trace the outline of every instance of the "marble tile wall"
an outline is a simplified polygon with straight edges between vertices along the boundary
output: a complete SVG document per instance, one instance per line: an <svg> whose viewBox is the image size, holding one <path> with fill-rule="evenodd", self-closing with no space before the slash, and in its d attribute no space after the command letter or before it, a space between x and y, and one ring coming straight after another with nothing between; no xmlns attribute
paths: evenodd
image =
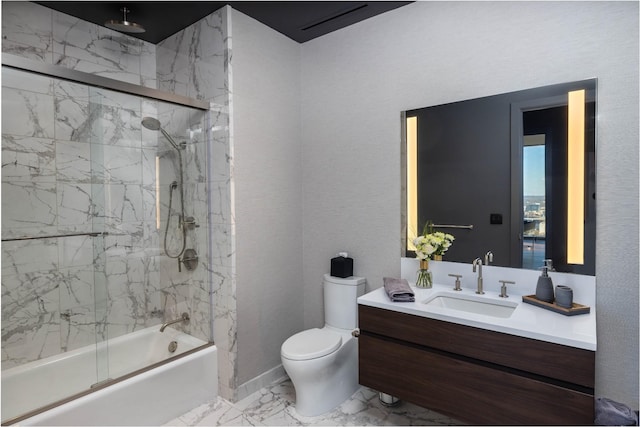
<svg viewBox="0 0 640 427"><path fill-rule="evenodd" d="M148 87L156 87L156 74L155 45L70 16L31 2L11 1L2 3L2 51L41 62L63 66L69 68Z"/></svg>
<svg viewBox="0 0 640 427"><path fill-rule="evenodd" d="M236 356L237 352L236 342L237 328L235 265L235 232L233 192L233 140L232 129L229 124L232 112L231 69L232 48L230 7L226 6L160 43L156 46L158 85L161 89L198 99L208 100L212 103L211 140L209 159L208 183L210 190L209 223L211 227L211 263L208 268L213 298L213 333L218 352L219 380L219 394L226 399L235 400L237 396ZM205 306L203 289L202 298L197 305Z"/></svg>
<svg viewBox="0 0 640 427"><path fill-rule="evenodd" d="M156 324L190 310L192 318L188 332L206 341L211 337L209 276L212 268L208 260L209 164L211 130L228 128L226 111L218 112L210 118L207 114L135 97L3 68L2 83L2 238L100 231L107 231L111 235L99 238L81 237L2 242L2 370ZM28 2L2 2L3 52L146 86L156 87L156 46ZM169 184L177 179L178 155L159 133L144 129L140 123L143 116L157 117L176 141L188 143L182 154L185 167L185 215L194 217L199 226L187 234L187 247L197 249L201 266L194 271L178 271L177 260L166 257L162 248L168 210ZM170 219L168 245L170 250L181 245L175 213ZM160 228L156 223L156 199L160 208ZM172 212L179 206L179 196L174 194ZM218 146L227 142L218 136Z"/></svg>

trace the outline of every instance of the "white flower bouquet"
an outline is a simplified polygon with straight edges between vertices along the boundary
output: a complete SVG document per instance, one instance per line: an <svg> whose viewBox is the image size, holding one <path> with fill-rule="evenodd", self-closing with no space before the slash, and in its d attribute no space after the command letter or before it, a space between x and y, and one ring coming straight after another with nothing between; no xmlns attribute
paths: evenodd
<svg viewBox="0 0 640 427"><path fill-rule="evenodd" d="M431 259L435 255L442 256L448 250L455 238L453 235L441 232L433 232L432 224L429 222L424 226L423 234L417 237L413 241L413 243L416 248L416 257L421 260L426 260Z"/></svg>

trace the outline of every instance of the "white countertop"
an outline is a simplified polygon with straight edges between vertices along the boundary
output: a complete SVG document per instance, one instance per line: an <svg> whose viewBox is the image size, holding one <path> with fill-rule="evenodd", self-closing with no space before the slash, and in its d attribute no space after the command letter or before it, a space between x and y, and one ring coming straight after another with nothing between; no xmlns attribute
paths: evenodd
<svg viewBox="0 0 640 427"><path fill-rule="evenodd" d="M452 292L452 286L448 285L434 284L433 288L426 289L411 287L415 294L415 302L392 302L387 295L382 287L372 291L358 298L358 304L410 314L498 332L594 351L596 350L596 315L594 306L590 306L590 313L571 316L567 316L522 302L522 295L511 295L506 299L499 297L497 291L485 290L485 295L475 295L475 289L464 289L456 294L489 299L497 302L506 301L518 304L516 309L509 318L500 318L441 307L427 306L424 302L439 292Z"/></svg>

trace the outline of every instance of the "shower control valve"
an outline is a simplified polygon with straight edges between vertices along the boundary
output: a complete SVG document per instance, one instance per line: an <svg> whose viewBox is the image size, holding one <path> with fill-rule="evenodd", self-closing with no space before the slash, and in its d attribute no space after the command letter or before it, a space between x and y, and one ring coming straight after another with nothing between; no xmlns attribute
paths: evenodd
<svg viewBox="0 0 640 427"><path fill-rule="evenodd" d="M190 216L188 218L187 216L183 222L182 221L184 229L188 230L192 230L196 228L200 227L200 225L196 223L196 221L194 217Z"/></svg>

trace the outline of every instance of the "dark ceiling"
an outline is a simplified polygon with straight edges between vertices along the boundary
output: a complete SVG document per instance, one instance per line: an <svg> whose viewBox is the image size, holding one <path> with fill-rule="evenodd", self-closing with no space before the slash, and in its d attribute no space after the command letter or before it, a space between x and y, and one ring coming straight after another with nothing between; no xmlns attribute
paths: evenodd
<svg viewBox="0 0 640 427"><path fill-rule="evenodd" d="M380 1L358 2L330 1L236 1L226 2L192 1L173 2L168 1L124 2L80 1L36 1L41 5L102 26L108 20L123 20L122 7L128 7L127 21L142 25L147 32L129 35L156 44L228 4L237 10L257 20L296 41L302 43L412 2L410 1Z"/></svg>

